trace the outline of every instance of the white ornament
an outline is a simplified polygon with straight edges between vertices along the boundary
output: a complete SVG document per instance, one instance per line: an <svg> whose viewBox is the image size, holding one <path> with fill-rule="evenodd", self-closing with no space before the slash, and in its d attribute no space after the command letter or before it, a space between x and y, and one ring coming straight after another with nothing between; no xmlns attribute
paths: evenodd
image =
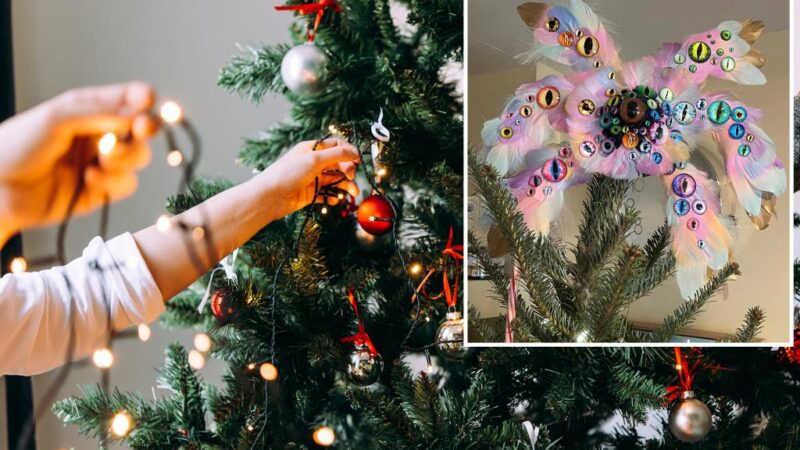
<svg viewBox="0 0 800 450"><path fill-rule="evenodd" d="M281 68L281 76L285 85L293 92L300 95L311 93L318 91L320 86L321 73L327 59L324 53L312 42L307 42L293 48L286 53L282 61Z"/></svg>

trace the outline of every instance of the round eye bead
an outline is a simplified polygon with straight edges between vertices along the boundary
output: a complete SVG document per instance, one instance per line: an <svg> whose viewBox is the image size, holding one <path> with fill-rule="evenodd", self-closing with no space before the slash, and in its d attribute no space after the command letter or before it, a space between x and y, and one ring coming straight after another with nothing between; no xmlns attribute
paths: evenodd
<svg viewBox="0 0 800 450"><path fill-rule="evenodd" d="M731 39L732 35L731 31L727 30L721 30L720 34L720 38L725 41L727 41Z"/></svg>
<svg viewBox="0 0 800 450"><path fill-rule="evenodd" d="M612 124L612 116L609 114L604 114L600 117L599 122L600 126L604 129L610 127Z"/></svg>
<svg viewBox="0 0 800 450"><path fill-rule="evenodd" d="M544 196L545 195L550 195L552 191L552 187L550 186L545 186L543 189Z"/></svg>
<svg viewBox="0 0 800 450"><path fill-rule="evenodd" d="M683 198L691 196L695 192L696 188L696 182L692 176L687 174L680 174L673 178L672 185L672 189L674 193L678 196Z"/></svg>
<svg viewBox="0 0 800 450"><path fill-rule="evenodd" d="M535 192L535 189L531 187L532 188L529 188L527 192L527 196L530 197L534 196Z"/></svg>
<svg viewBox="0 0 800 450"><path fill-rule="evenodd" d="M581 114L585 116L591 115L595 109L595 105L593 101L589 99L582 99L578 106L578 109Z"/></svg>
<svg viewBox="0 0 800 450"><path fill-rule="evenodd" d="M673 206L675 212L680 216L686 215L689 212L690 208L689 202L685 199L681 198L681 199L676 200Z"/></svg>
<svg viewBox="0 0 800 450"><path fill-rule="evenodd" d="M623 123L630 124L637 124L643 120L647 113L647 107L641 99L637 98L625 98L621 103L619 107L619 116Z"/></svg>
<svg viewBox="0 0 800 450"><path fill-rule="evenodd" d="M633 149L636 148L639 142L639 137L636 133L628 132L623 135L622 141L622 145L629 149Z"/></svg>
<svg viewBox="0 0 800 450"><path fill-rule="evenodd" d="M638 148L641 152L645 153L649 153L652 149L652 144L648 141L646 139L642 139L640 143Z"/></svg>
<svg viewBox="0 0 800 450"><path fill-rule="evenodd" d="M546 109L551 109L555 107L559 104L560 100L560 92L554 87L548 86L541 88L537 94L537 103L541 108Z"/></svg>
<svg viewBox="0 0 800 450"><path fill-rule="evenodd" d="M702 98L697 101L696 106L698 110L702 110L706 108L707 103L706 99Z"/></svg>
<svg viewBox="0 0 800 450"><path fill-rule="evenodd" d="M752 134L748 134L746 137L746 141L749 142L753 142L754 140L754 136Z"/></svg>
<svg viewBox="0 0 800 450"><path fill-rule="evenodd" d="M693 64L692 63L689 67L690 74L691 73L696 73L697 69L697 66Z"/></svg>
<svg viewBox="0 0 800 450"><path fill-rule="evenodd" d="M580 29L576 31L575 36L576 38L580 38L583 37L585 33L584 32L582 29Z"/></svg>
<svg viewBox="0 0 800 450"><path fill-rule="evenodd" d="M545 29L550 32L556 32L560 27L560 22L558 18L556 17L549 17L545 22Z"/></svg>
<svg viewBox="0 0 800 450"><path fill-rule="evenodd" d="M590 57L596 54L599 49L599 42L596 37L590 36L584 36L579 39L577 43L576 48L579 54L584 57Z"/></svg>
<svg viewBox="0 0 800 450"><path fill-rule="evenodd" d="M683 64L685 61L685 56L681 54L675 54L673 59L676 64Z"/></svg>
<svg viewBox="0 0 800 450"><path fill-rule="evenodd" d="M512 137L513 135L513 131L514 130L509 127L504 127L500 129L500 134L501 138L508 139Z"/></svg>
<svg viewBox="0 0 800 450"><path fill-rule="evenodd" d="M689 58L693 61L697 63L703 63L709 60L711 53L711 49L709 45L705 42L701 41L697 41L690 45L688 50Z"/></svg>
<svg viewBox="0 0 800 450"><path fill-rule="evenodd" d="M732 110L731 116L735 122L742 122L746 119L748 115L747 111L744 107L740 106L738 106Z"/></svg>
<svg viewBox="0 0 800 450"><path fill-rule="evenodd" d="M574 37L572 33L568 31L565 31L559 35L559 42L561 46L566 47L571 47L574 42Z"/></svg>
<svg viewBox="0 0 800 450"><path fill-rule="evenodd" d="M612 88L608 88L605 93L606 96L609 97L613 97L617 93L616 89Z"/></svg>
<svg viewBox="0 0 800 450"><path fill-rule="evenodd" d="M686 161L680 161L675 163L675 167L678 169L684 169L688 166L688 162Z"/></svg>
<svg viewBox="0 0 800 450"><path fill-rule="evenodd" d="M534 175L529 178L528 183L529 185L533 187L537 187L542 184L542 177L538 175Z"/></svg>
<svg viewBox="0 0 800 450"><path fill-rule="evenodd" d="M731 107L727 102L723 101L714 101L710 106L708 112L708 117L710 121L716 124L722 124L728 121L731 116Z"/></svg>
<svg viewBox="0 0 800 450"><path fill-rule="evenodd" d="M610 107L617 107L621 104L622 100L622 96L618 94L611 97L607 100L606 105Z"/></svg>
<svg viewBox="0 0 800 450"><path fill-rule="evenodd" d="M743 157L750 155L751 151L750 145L746 144L741 144L738 148L738 154Z"/></svg>
<svg viewBox="0 0 800 450"><path fill-rule="evenodd" d="M594 61L593 63L593 67L595 68L599 68L602 67L602 62L600 61Z"/></svg>
<svg viewBox="0 0 800 450"><path fill-rule="evenodd" d="M672 90L667 87L665 87L660 89L659 94L659 98L663 101L667 102L671 102L674 98L674 94Z"/></svg>
<svg viewBox="0 0 800 450"><path fill-rule="evenodd" d="M730 72L734 70L736 65L735 59L733 57L727 56L720 61L720 66L724 72Z"/></svg>
<svg viewBox="0 0 800 450"><path fill-rule="evenodd" d="M705 201L701 200L697 200L693 203L692 208L696 214L701 215L705 213L706 209L706 205Z"/></svg>
<svg viewBox="0 0 800 450"><path fill-rule="evenodd" d="M581 143L579 147L580 153L585 157L591 157L596 151L595 145L592 141L586 140Z"/></svg>
<svg viewBox="0 0 800 450"><path fill-rule="evenodd" d="M698 247L701 249L705 248L706 244L704 240L698 240L697 243Z"/></svg>
<svg viewBox="0 0 800 450"><path fill-rule="evenodd" d="M608 155L612 153L616 148L616 146L613 141L609 140L604 140L601 144L601 152L606 155Z"/></svg>
<svg viewBox="0 0 800 450"><path fill-rule="evenodd" d="M520 109L519 111L521 116L525 118L530 117L532 114L532 109L531 107L527 105L523 105Z"/></svg>
<svg viewBox="0 0 800 450"><path fill-rule="evenodd" d="M696 111L695 106L688 102L680 102L674 106L676 107L673 112L673 116L679 123L683 125L687 125L693 122L696 116Z"/></svg>
<svg viewBox="0 0 800 450"><path fill-rule="evenodd" d="M652 155L652 159L655 164L659 164L662 162L663 158L661 154L657 152L653 152Z"/></svg>
<svg viewBox="0 0 800 450"><path fill-rule="evenodd" d="M544 178L548 181L553 182L559 182L563 180L566 176L567 172L567 167L566 163L562 160L557 158L552 158L546 162L542 169L542 174Z"/></svg>
<svg viewBox="0 0 800 450"><path fill-rule="evenodd" d="M699 221L695 218L692 218L687 221L687 228L692 231L696 231L699 227L700 225Z"/></svg>
<svg viewBox="0 0 800 450"><path fill-rule="evenodd" d="M729 136L734 139L740 139L744 136L745 132L745 130L744 126L740 123L734 123L730 126L729 131Z"/></svg>
<svg viewBox="0 0 800 450"><path fill-rule="evenodd" d="M628 155L628 159L635 162L638 158L638 153L636 152L629 152Z"/></svg>

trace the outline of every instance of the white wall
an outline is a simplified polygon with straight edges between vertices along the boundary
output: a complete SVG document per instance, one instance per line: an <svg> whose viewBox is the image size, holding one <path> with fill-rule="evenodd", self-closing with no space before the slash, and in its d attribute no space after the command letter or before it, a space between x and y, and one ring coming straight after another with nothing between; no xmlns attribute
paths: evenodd
<svg viewBox="0 0 800 450"><path fill-rule="evenodd" d="M235 43L250 44L284 42L288 40L287 29L293 14L274 11L275 1L253 0L218 1L206 0L20 0L13 3L13 20L18 109L25 109L72 87L137 79L151 82L163 97L173 98L180 102L203 136L204 154L199 170L202 174L239 180L249 178L250 171L235 164L242 137L251 136L286 116L287 104L283 98L269 97L258 107L229 94L215 85L219 70L237 50ZM155 146L155 161L141 176L139 190L132 198L112 207L110 229L112 235L149 226L162 211L166 199L178 186L178 174L163 162L164 146L159 138ZM140 391L149 398L155 382L154 368L161 365L166 344L178 339L190 347L193 333L164 331L155 327L150 342L127 341L115 344L117 362L111 373L111 384L126 390ZM97 448L97 442L81 438L74 427L65 428L49 413L37 426L38 449ZM97 230L97 218L75 220L69 235L68 254L76 257ZM55 246L53 230L36 230L24 234L25 251L28 258L53 253ZM76 384L99 382L98 372L89 367L74 369L59 398L77 393ZM51 374L34 378L34 389L39 395L53 378ZM215 380L221 372L221 366L212 364L202 371L207 379ZM4 428L5 401L0 397L0 419ZM5 449L6 433L0 428L0 449Z"/></svg>

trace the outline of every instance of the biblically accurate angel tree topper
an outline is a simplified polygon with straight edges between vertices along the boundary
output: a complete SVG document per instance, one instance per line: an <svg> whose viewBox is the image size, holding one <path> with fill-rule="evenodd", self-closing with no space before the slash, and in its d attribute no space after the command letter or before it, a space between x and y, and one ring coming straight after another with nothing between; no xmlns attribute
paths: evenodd
<svg viewBox="0 0 800 450"><path fill-rule="evenodd" d="M761 112L723 94L703 92L703 85L709 77L729 80L744 85L759 85L767 82L760 69L766 62L760 51L752 46L765 26L759 20L727 21L710 30L689 36L679 43L666 43L654 54L629 63L621 61L615 44L599 17L580 0L572 0L568 7L525 2L517 11L533 32L534 46L526 55L526 62L542 61L565 67L565 74L548 76L538 81L520 86L500 117L486 122L481 134L488 148L487 161L502 174L510 177L508 184L530 229L546 234L563 207L565 189L588 181L593 174L628 180L644 176L660 176L668 194L666 213L671 230L673 252L677 261L677 278L682 295L688 299L706 283L710 271L721 269L731 257L733 223L721 208L718 184L688 161L702 135L711 136L725 159L726 171L739 203L759 230L767 227L775 211L776 197L785 191L786 174L772 141L757 124Z"/></svg>

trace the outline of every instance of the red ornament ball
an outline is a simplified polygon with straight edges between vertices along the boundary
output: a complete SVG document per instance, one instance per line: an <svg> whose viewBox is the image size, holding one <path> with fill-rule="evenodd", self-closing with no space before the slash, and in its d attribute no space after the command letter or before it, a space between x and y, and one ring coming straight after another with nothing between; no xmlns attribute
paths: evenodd
<svg viewBox="0 0 800 450"><path fill-rule="evenodd" d="M382 235L390 231L394 225L395 215L393 207L387 199L379 195L371 195L364 200L360 205L357 211L357 219L360 226L368 233L374 235Z"/></svg>
<svg viewBox="0 0 800 450"><path fill-rule="evenodd" d="M218 290L213 293L211 300L211 308L212 312L217 319L224 322L230 320L234 313L234 309L228 305L226 301L224 296L221 291Z"/></svg>

